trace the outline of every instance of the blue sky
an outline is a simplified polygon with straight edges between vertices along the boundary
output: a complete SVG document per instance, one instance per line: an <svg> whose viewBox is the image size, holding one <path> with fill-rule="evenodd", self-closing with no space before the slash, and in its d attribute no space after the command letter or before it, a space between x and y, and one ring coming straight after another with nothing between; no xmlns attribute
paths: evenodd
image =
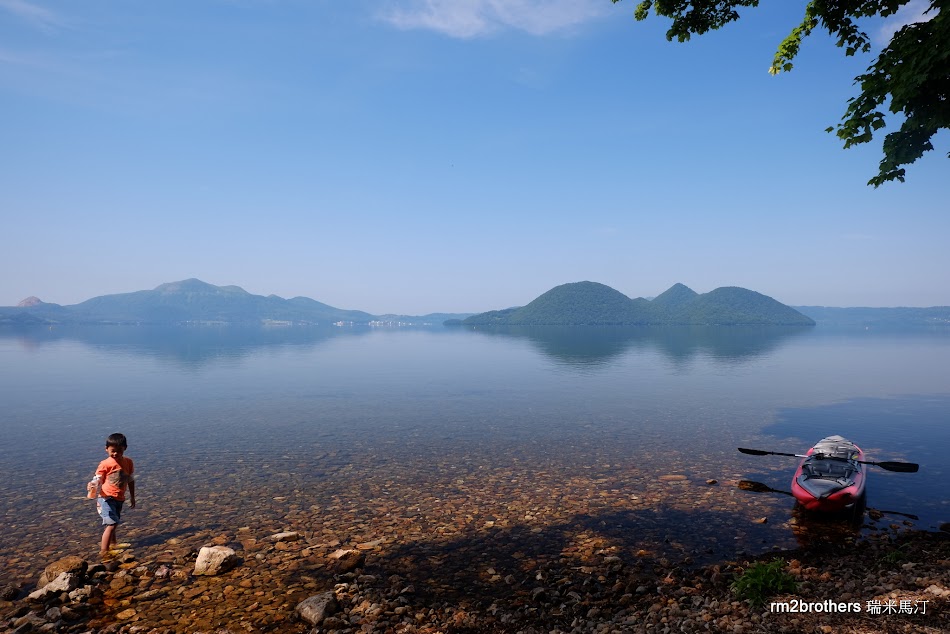
<svg viewBox="0 0 950 634"><path fill-rule="evenodd" d="M338 307L379 313L476 312L524 304L555 285L584 280L602 282L632 297L657 295L678 281L702 293L724 285L750 288L792 305L925 306L950 304L950 205L947 201L948 135L937 136L936 149L908 169L908 183L867 187L880 158L880 141L846 151L825 128L838 122L871 55L846 58L824 32L807 39L793 72L774 77L767 73L776 46L800 19L804 2L788 0L744 12L742 21L684 44L666 42L664 19L633 20L634 0L389 0L170 0L159 2L0 0L0 269L0 305L13 305L31 294L60 305L192 277L261 294L307 296ZM865 27L880 46L891 26L874 20Z"/></svg>

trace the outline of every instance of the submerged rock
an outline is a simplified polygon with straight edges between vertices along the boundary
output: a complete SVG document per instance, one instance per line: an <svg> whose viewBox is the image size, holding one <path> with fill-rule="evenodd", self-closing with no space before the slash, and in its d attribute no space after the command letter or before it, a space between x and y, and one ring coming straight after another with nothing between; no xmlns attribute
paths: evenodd
<svg viewBox="0 0 950 634"><path fill-rule="evenodd" d="M275 542L288 541L298 541L301 537L299 533L294 531L286 531L271 535L268 539Z"/></svg>
<svg viewBox="0 0 950 634"><path fill-rule="evenodd" d="M224 573L236 567L239 563L239 559L233 549L225 546L205 546L200 549L195 563L194 574L199 575L212 576Z"/></svg>
<svg viewBox="0 0 950 634"><path fill-rule="evenodd" d="M331 573L339 575L346 574L364 566L366 559L366 555L361 551L350 549L339 549L329 555L330 562L327 566Z"/></svg>

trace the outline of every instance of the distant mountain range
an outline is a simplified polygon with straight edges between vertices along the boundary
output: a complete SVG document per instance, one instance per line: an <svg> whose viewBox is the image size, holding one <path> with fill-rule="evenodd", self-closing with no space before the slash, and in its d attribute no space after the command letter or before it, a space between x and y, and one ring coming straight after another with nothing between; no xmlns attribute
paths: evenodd
<svg viewBox="0 0 950 634"><path fill-rule="evenodd" d="M435 313L419 316L387 314L378 316L363 311L339 309L306 297L284 299L275 295L264 296L251 294L237 286L217 286L195 279L163 284L154 289L95 297L78 304L65 306L42 301L32 296L15 307L0 307L0 325L109 324L144 324L165 325L204 324L283 325L373 324L394 325L461 324L473 326L590 325L815 325L895 327L902 326L950 326L950 307L912 308L832 308L812 306L790 307L760 293L737 287L723 287L701 295L679 283L651 300L641 298L631 299L610 287L594 282L576 282L555 287L524 306L479 314Z"/></svg>
<svg viewBox="0 0 950 634"><path fill-rule="evenodd" d="M305 325L343 323L364 324L377 323L441 324L447 319L464 317L468 314L439 313L421 316L388 315L378 316L361 311L339 309L306 297L284 299L274 295L264 296L251 294L237 286L216 286L197 279L162 284L154 289L95 297L78 304L65 306L43 302L35 297L28 298L15 307L0 308L0 324L226 324Z"/></svg>
<svg viewBox="0 0 950 634"><path fill-rule="evenodd" d="M677 284L652 300L641 298L632 299L610 287L594 282L585 281L566 284L551 289L523 307L488 312L472 316L458 323L467 326L495 326L668 325L779 325L813 326L815 321L796 310L760 293L737 287L724 287L701 295L682 284Z"/></svg>
<svg viewBox="0 0 950 634"><path fill-rule="evenodd" d="M883 308L857 307L843 308L816 306L795 306L797 310L813 319L819 324L829 326L856 326L882 328L902 328L910 326L921 327L950 327L950 306L925 307L903 307Z"/></svg>

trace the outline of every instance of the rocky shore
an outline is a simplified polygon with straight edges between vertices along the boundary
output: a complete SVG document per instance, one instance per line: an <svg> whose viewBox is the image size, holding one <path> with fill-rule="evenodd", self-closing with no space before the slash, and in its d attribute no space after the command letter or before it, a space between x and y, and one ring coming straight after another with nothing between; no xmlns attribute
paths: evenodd
<svg viewBox="0 0 950 634"><path fill-rule="evenodd" d="M37 571L37 584L14 584L0 589L0 632L198 633L282 632L527 633L650 632L845 632L950 632L950 533L914 531L895 523L856 543L849 540L698 566L686 558L673 560L647 552L622 549L593 531L555 545L539 533L488 532L460 548L439 548L382 538L363 541L357 532L344 541L333 533L297 531L257 534L249 526L230 532L206 532L143 547L134 546L103 562L68 556ZM738 597L732 585L757 561L777 561L796 582L796 591L769 598L767 603L758 607ZM496 538L515 548L492 546Z"/></svg>
<svg viewBox="0 0 950 634"><path fill-rule="evenodd" d="M947 591L950 586L950 532L920 532L897 512L867 510L863 526L800 516L783 495L748 491L739 485L742 474L693 460L691 470L663 475L642 461L614 462L608 444L546 462L517 448L490 447L459 453L389 457L377 452L278 458L272 466L252 459L224 471L209 460L196 466L189 481L204 485L187 498L155 476L119 536L132 545L104 563L97 558L98 531L85 498L65 501L63 507L44 515L9 514L0 560L0 631L96 633L250 633L367 632L420 634L646 632L950 632ZM774 561L797 582L793 594L768 600L787 603L787 611L752 605L731 588L757 561ZM860 604L861 612L828 612L825 602ZM822 607L822 611L791 612L794 601ZM268 487L258 487L261 468L268 472Z"/></svg>

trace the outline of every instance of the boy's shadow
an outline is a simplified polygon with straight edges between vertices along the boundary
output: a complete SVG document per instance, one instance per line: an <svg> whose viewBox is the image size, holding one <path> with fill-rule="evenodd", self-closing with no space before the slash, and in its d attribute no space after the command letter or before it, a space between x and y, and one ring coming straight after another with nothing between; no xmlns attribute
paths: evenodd
<svg viewBox="0 0 950 634"><path fill-rule="evenodd" d="M157 533L150 533L144 537L135 539L135 545L142 547L150 547L159 546L167 542L172 539L190 536L207 531L221 528L222 524L216 522L215 524L199 526L189 526Z"/></svg>

